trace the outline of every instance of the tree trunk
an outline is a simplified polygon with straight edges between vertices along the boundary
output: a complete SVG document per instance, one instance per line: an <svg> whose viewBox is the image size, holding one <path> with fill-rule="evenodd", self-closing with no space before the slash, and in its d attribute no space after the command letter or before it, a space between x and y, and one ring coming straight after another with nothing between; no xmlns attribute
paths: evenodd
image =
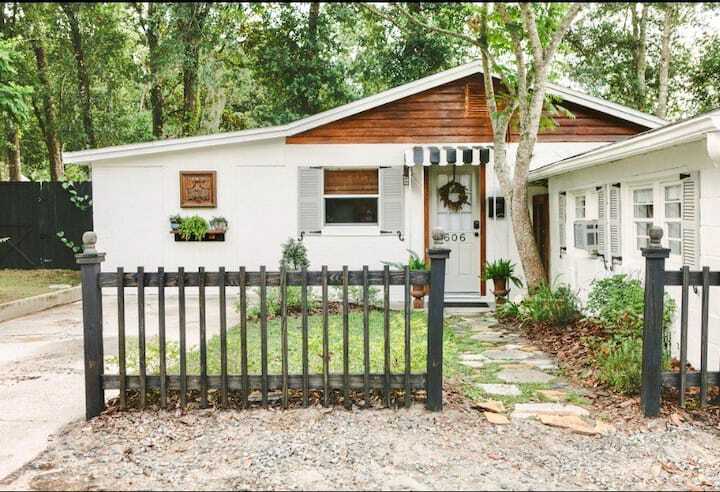
<svg viewBox="0 0 720 492"><path fill-rule="evenodd" d="M86 136L86 147L95 148L97 147L93 123L92 112L92 106L89 77L86 65L81 33L75 5L67 3L62 3L61 7L68 20L70 31L70 37L77 68L78 76L78 93L82 114L83 124Z"/></svg>
<svg viewBox="0 0 720 492"><path fill-rule="evenodd" d="M163 137L164 127L164 103L160 78L161 67L160 62L159 32L161 15L155 2L150 2L148 6L148 16L146 30L146 36L149 53L149 68L151 80L150 97L151 113L152 111L153 135L158 139Z"/></svg>
<svg viewBox="0 0 720 492"><path fill-rule="evenodd" d="M181 8L187 9L184 19L181 23L183 47L182 75L183 79L182 136L193 135L197 129L199 117L199 107L198 78L200 47L202 39L204 23L208 12L206 4L202 3L184 4Z"/></svg>
<svg viewBox="0 0 720 492"><path fill-rule="evenodd" d="M31 45L35 57L37 68L37 74L41 89L42 105L42 115L38 114L43 120L41 126L44 131L44 136L49 159L51 180L56 181L64 175L61 146L58 134L54 102L49 81L45 49L40 40L36 39L31 39Z"/></svg>
<svg viewBox="0 0 720 492"><path fill-rule="evenodd" d="M631 10L633 22L633 38L635 46L634 59L635 57L636 85L636 105L639 110L644 110L646 103L647 86L646 81L647 57L647 22L648 18L647 11L647 7L643 4L639 4L639 14L636 10L636 5L631 5Z"/></svg>
<svg viewBox="0 0 720 492"><path fill-rule="evenodd" d="M671 42L676 20L676 6L670 3L665 6L665 12L661 42L661 53L660 57L658 81L659 85L658 92L658 98L655 113L659 118L665 118L667 112L669 73L669 69L671 61Z"/></svg>
<svg viewBox="0 0 720 492"><path fill-rule="evenodd" d="M9 181L21 181L21 176L20 139L20 133L17 127L13 123L8 123L8 127L6 133L6 160L9 173Z"/></svg>

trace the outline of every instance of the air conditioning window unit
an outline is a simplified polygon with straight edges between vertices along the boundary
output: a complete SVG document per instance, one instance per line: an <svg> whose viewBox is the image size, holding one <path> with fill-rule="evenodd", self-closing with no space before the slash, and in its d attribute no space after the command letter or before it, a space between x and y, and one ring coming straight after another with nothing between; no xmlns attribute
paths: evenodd
<svg viewBox="0 0 720 492"><path fill-rule="evenodd" d="M575 248L585 250L590 253L594 253L597 252L598 244L598 232L599 222L596 220L579 220L574 223L574 244Z"/></svg>

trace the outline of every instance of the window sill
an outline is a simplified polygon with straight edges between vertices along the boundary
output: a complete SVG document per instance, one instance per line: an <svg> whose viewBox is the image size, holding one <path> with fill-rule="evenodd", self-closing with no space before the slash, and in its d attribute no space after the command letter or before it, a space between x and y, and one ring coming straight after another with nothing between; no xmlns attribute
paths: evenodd
<svg viewBox="0 0 720 492"><path fill-rule="evenodd" d="M370 226L327 226L322 229L322 237L374 237L386 235L380 232L380 228L375 225Z"/></svg>

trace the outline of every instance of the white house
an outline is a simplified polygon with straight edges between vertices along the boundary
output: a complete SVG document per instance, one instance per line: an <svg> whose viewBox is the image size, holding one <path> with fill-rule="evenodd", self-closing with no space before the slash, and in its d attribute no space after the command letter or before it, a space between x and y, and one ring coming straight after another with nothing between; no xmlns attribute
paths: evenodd
<svg viewBox="0 0 720 492"><path fill-rule="evenodd" d="M672 270L687 264L694 270L707 265L713 270L720 269L720 129L720 110L687 120L671 124L562 160L536 168L530 174L530 179L537 185L547 186L550 204L550 278L569 284L585 297L593 279L622 272L643 279L644 260L639 249L647 245L649 227L656 224L664 230L663 245L672 250L665 269ZM697 366L699 355L701 303L700 290L690 293L688 358ZM720 360L720 331L710 329L709 334L709 365L716 368ZM711 294L709 317L711 328L720 322L720 303L714 302ZM588 247L583 244L583 234L591 234L587 226L595 227L596 245ZM668 288L668 292L673 295L680 307L680 288ZM680 324L676 322L673 340L677 348Z"/></svg>
<svg viewBox="0 0 720 492"><path fill-rule="evenodd" d="M186 269L268 265L272 269L278 264L281 243L291 236L302 239L309 251L312 268L368 265L379 269L382 260L406 260L408 248L423 254L430 244L430 232L438 227L445 231L445 245L452 250L447 276L448 298L474 303L491 301L491 292L479 278L483 263L502 257L517 260L506 206L489 160L492 138L479 62L473 62L283 126L64 153L65 162L90 165L92 172L95 228L100 249L107 252L105 269L161 266ZM581 282L579 268L570 262L585 261L599 271L598 259L577 259L570 247L565 258L559 259L557 214L547 208L557 206L559 189L572 194L586 186L580 173L568 173L566 178L553 171L566 169L564 158L627 139L665 124L662 119L576 91L550 84L549 93L561 99L575 117L557 116L557 128L541 132L533 163L538 179L550 178L549 201L543 180L533 191L532 203L537 235L553 275L567 271L568 281ZM220 241L183 242L170 233L169 216L176 214L226 217L229 228ZM443 200L438 190L450 180L461 183L469 201L456 209ZM586 195L586 213L589 218L594 211L590 195ZM601 185L618 182L610 169ZM512 147L518 136L512 132L507 136ZM626 253L622 265L630 267L630 253ZM548 215L555 233L548 237ZM657 184L652 196L665 193ZM630 249L632 241L627 239L621 246Z"/></svg>

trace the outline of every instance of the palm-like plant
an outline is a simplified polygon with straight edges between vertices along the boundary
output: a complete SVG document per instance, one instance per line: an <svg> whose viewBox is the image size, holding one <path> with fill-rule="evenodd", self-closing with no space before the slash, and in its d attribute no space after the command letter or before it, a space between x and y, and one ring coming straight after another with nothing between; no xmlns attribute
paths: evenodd
<svg viewBox="0 0 720 492"><path fill-rule="evenodd" d="M484 272L481 279L485 281L490 280L503 280L501 279L510 280L516 287L522 287L522 282L518 277L514 275L515 265L510 260L504 259L499 259L485 264Z"/></svg>

